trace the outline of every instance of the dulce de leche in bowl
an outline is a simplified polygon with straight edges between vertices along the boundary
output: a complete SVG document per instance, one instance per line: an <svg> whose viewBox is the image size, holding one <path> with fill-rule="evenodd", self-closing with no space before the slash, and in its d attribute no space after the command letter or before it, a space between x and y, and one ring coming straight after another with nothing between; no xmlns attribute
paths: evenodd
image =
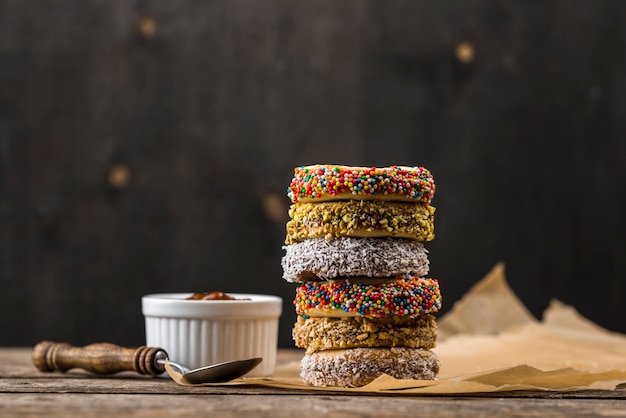
<svg viewBox="0 0 626 418"><path fill-rule="evenodd" d="M279 296L214 292L204 293L181 293L151 294L142 297L142 311L145 318L146 336L146 345L160 347L166 351L170 359L183 364L190 368L195 368L226 361L255 357L262 357L263 361L245 376L250 377L271 376L275 368L278 337L278 323L282 310L282 300Z"/></svg>

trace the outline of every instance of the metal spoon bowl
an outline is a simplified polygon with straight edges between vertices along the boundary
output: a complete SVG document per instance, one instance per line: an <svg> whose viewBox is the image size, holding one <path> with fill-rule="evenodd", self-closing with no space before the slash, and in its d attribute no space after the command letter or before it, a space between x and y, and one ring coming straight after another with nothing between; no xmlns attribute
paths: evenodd
<svg viewBox="0 0 626 418"><path fill-rule="evenodd" d="M181 374L184 379L193 384L208 383L215 383L226 382L241 377L253 369L262 362L262 358L258 357L228 361L197 368L192 370L182 365L168 359L166 353L162 351L158 353L155 360L158 365L165 366L167 363L172 369Z"/></svg>

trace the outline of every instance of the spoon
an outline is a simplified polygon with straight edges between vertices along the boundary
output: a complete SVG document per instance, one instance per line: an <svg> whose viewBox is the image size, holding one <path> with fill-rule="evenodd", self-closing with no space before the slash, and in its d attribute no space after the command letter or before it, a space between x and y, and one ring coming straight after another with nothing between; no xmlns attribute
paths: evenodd
<svg viewBox="0 0 626 418"><path fill-rule="evenodd" d="M157 354L156 363L163 366L167 364L175 371L182 375L182 377L190 383L198 384L199 383L211 383L226 382L237 378L244 375L253 369L262 362L262 358L257 357L223 362L202 367L191 370L183 365L168 360L165 351L161 351Z"/></svg>
<svg viewBox="0 0 626 418"><path fill-rule="evenodd" d="M169 364L173 370L178 371L189 383L208 383L225 382L243 376L259 364L262 358L253 358L223 362L191 370L177 363L168 360L167 352L161 348L143 346L136 348L121 347L110 343L98 343L80 347L76 347L66 343L57 343L50 341L42 341L35 346L32 353L32 361L36 368L43 372L56 371L63 371L75 368L80 368L96 374L105 375L125 371L132 371L146 375L157 375L165 372L165 364Z"/></svg>

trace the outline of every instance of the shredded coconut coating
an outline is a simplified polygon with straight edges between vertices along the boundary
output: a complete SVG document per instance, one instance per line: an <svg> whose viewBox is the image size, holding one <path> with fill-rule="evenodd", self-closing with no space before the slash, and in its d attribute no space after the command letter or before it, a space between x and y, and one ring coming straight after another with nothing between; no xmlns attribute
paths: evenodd
<svg viewBox="0 0 626 418"><path fill-rule="evenodd" d="M422 315L415 319L403 319L396 316L383 319L366 319L361 317L337 318L304 318L299 316L292 331L293 338L297 347L306 349L307 354L324 350L364 347L404 347L430 349L436 346L437 328L435 318L431 315Z"/></svg>
<svg viewBox="0 0 626 418"><path fill-rule="evenodd" d="M358 348L343 350L336 353L329 351L323 351L305 355L301 361L301 368L300 377L305 383L320 387L361 387L371 382L381 375L385 374L398 379L431 380L436 380L440 367L440 362L436 354L428 350L396 347L397 348Z"/></svg>
<svg viewBox="0 0 626 418"><path fill-rule="evenodd" d="M290 219L286 225L286 238L285 243L289 244L307 239L324 237L328 239L345 236L358 237L390 237L407 238L422 241L429 241L434 239L434 221L436 208L426 203L404 203L379 200L349 200L347 201L311 203L298 203L291 206L289 212Z"/></svg>
<svg viewBox="0 0 626 418"><path fill-rule="evenodd" d="M311 239L282 247L286 252L281 261L283 272L283 278L289 282L300 282L331 279L338 277L386 277L407 274L421 277L428 274L429 268L428 252L420 242L408 239L390 238L359 238L344 237L331 240L321 238Z"/></svg>

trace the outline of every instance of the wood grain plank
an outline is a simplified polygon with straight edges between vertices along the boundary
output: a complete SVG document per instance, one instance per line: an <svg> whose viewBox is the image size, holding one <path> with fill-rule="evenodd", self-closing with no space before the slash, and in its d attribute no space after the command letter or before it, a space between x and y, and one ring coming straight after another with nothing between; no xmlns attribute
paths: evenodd
<svg viewBox="0 0 626 418"><path fill-rule="evenodd" d="M8 395L0 393L0 410L10 411L11 416L28 416L37 415L73 417L78 416L111 416L154 417L185 416L215 414L226 417L268 416L277 417L293 417L304 412L321 417L353 416L358 417L388 417L415 416L416 411L425 416L452 417L459 416L569 417L574 416L623 416L626 405L625 400L613 400L603 401L579 399L571 400L526 399L522 398L509 399L449 398L393 398L330 396L316 397L292 395L275 396L219 395L192 396L188 395L151 395L101 394L87 395L69 393L65 394Z"/></svg>
<svg viewBox="0 0 626 418"><path fill-rule="evenodd" d="M179 385L167 378L157 378L142 376L132 373L121 373L108 377L97 376L80 370L65 372L42 373L36 370L30 362L30 348L0 348L0 355L7 360L0 364L0 393L27 394L45 393L122 394L140 394L233 395L292 395L321 397L330 396L366 396L361 394L335 394L303 389L283 389L245 385L196 387ZM524 391L502 392L481 394L481 398L533 398L556 399L611 399L615 400L626 399L626 385L613 391L550 392L540 391ZM277 361L278 366L301 359L302 350L283 350L278 350ZM452 396L456 398L470 398L474 396ZM377 396L394 396L382 394Z"/></svg>

